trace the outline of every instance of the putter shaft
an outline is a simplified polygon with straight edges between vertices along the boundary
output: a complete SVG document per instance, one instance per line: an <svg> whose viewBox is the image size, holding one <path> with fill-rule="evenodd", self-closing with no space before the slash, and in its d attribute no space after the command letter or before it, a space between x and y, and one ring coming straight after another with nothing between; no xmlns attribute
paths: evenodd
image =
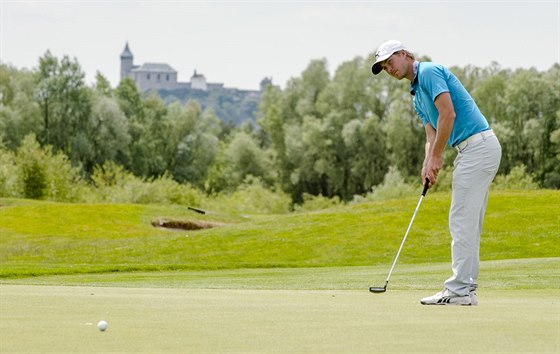
<svg viewBox="0 0 560 354"><path fill-rule="evenodd" d="M415 218L422 202L422 201L426 194L429 188L429 181L426 177L426 179L423 191L418 202L415 210L409 224L402 241L395 257L391 268L386 281L384 288L380 288L371 287L369 292L379 293L377 292L385 292L391 276L403 247ZM380 289L383 289L383 291L380 291Z"/></svg>

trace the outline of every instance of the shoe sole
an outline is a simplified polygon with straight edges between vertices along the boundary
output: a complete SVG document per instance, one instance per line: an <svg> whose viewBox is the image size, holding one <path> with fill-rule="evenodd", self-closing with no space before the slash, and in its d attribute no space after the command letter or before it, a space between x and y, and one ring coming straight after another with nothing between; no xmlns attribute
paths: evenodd
<svg viewBox="0 0 560 354"><path fill-rule="evenodd" d="M421 302L422 305L433 306L478 306L470 303L468 304L452 303L425 303Z"/></svg>
<svg viewBox="0 0 560 354"><path fill-rule="evenodd" d="M471 306L476 305L469 301L469 303L450 302L452 300L449 298L444 298L443 301L440 302L440 301L434 303L430 302L425 302L421 301L419 302L423 305L438 305L443 306L447 305L452 306Z"/></svg>
<svg viewBox="0 0 560 354"><path fill-rule="evenodd" d="M473 292L471 296L471 294L463 296L446 296L438 297L439 296L443 295L443 292L441 292L430 298L424 298L419 301L423 305L436 305L467 306L477 306L478 302L476 297L476 293ZM437 301L432 303L434 297L437 297ZM469 300L468 303L461 300ZM432 300L430 301L423 301L428 299ZM451 301L456 300L455 303ZM459 299L462 301L460 303Z"/></svg>

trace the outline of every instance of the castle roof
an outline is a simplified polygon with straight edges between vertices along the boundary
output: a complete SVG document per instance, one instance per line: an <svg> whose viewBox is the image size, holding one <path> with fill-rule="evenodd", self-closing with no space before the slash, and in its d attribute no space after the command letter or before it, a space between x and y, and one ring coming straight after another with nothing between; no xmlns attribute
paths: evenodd
<svg viewBox="0 0 560 354"><path fill-rule="evenodd" d="M133 58L133 56L130 50L127 42L125 47L120 57L121 57L121 59L129 58Z"/></svg>
<svg viewBox="0 0 560 354"><path fill-rule="evenodd" d="M135 68L131 71L138 72L149 72L168 73L176 73L177 71L175 70L169 65L165 63L144 63L144 64L137 68Z"/></svg>

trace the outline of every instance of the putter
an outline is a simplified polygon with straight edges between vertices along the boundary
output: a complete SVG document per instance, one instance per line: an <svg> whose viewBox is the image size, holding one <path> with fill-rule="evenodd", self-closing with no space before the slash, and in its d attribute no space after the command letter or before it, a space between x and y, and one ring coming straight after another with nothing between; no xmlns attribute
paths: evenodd
<svg viewBox="0 0 560 354"><path fill-rule="evenodd" d="M415 218L423 199L427 192L429 188L429 181L430 180L426 179L423 191L407 229L394 260L386 281L385 285L382 287L369 287L369 291L373 293L382 293L386 292L389 281L397 261L402 249Z"/></svg>

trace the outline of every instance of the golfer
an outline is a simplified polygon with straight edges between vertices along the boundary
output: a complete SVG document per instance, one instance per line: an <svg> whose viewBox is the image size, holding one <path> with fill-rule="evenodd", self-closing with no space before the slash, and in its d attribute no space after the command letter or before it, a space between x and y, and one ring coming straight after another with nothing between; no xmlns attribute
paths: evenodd
<svg viewBox="0 0 560 354"><path fill-rule="evenodd" d="M501 157L501 147L497 138L472 98L458 79L447 67L431 62L418 62L410 51L400 41L390 40L381 44L376 52L372 71L375 76L384 70L391 76L399 80L405 78L411 82L410 91L413 96L414 107L425 128L426 135L425 154L422 171L422 181L428 179L430 187L435 184L443 163L442 156L446 144L456 149L458 153L454 163L452 186L452 199L449 214L449 227L452 238L451 246L453 275L444 282L444 289L432 296L421 299L423 305L477 305L476 289L478 285L480 237L488 198L489 189L498 169Z"/></svg>

